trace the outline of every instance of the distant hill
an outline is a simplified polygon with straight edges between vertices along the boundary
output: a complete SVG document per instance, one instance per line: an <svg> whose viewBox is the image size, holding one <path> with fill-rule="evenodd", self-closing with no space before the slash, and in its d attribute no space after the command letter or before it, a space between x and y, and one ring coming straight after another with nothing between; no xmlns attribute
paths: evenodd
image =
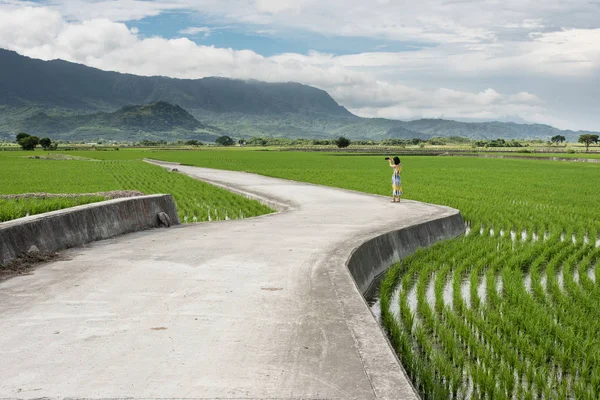
<svg viewBox="0 0 600 400"><path fill-rule="evenodd" d="M552 136L562 134L572 141L578 138L575 132L569 131L562 131L547 125L537 124L518 124L510 122L460 122L451 120L437 119L421 119L419 120L405 122L403 126L407 129L420 132L433 137L459 136L474 139L492 139L501 138L510 139L519 138L548 139Z"/></svg>
<svg viewBox="0 0 600 400"><path fill-rule="evenodd" d="M389 129L386 134L386 138L400 138L400 139L409 137L412 138L417 138L426 139L430 137L436 135L431 135L415 130L411 130L403 125L398 125L400 126L395 126Z"/></svg>
<svg viewBox="0 0 600 400"><path fill-rule="evenodd" d="M124 138L135 140L139 137L147 139L160 139L166 135L178 139L196 139L214 141L221 132L218 128L209 127L203 124L179 106L172 105L166 102L156 102L145 105L127 106L111 113L96 113L65 116L50 116L43 112L38 113L24 119L22 127L24 131L33 132L40 136L48 136L58 139L80 140L101 137L110 140L118 140Z"/></svg>
<svg viewBox="0 0 600 400"><path fill-rule="evenodd" d="M330 138L343 135L353 139L379 140L386 138L398 138L402 139L459 136L475 139L548 139L557 134L563 135L570 141L575 141L582 132L562 131L547 125L498 122L478 122L474 123L437 119L424 119L406 122L379 118L359 118L341 106L325 91L298 83L271 83L211 77L200 79L178 79L163 77L145 77L101 70L61 60L45 61L29 58L12 51L0 49L0 138L14 137L15 133L23 130L34 134L74 140L107 139L135 141L148 138L174 140L188 138L211 140L218 134L228 134L235 137L264 136L300 138ZM132 105L147 105L142 107L126 108Z"/></svg>

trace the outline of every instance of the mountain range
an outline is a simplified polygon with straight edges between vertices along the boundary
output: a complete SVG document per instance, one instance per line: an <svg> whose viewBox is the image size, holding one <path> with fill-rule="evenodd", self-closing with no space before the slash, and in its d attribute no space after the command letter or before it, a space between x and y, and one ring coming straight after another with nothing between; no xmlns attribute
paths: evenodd
<svg viewBox="0 0 600 400"><path fill-rule="evenodd" d="M548 139L555 135L563 135L570 141L577 140L579 134L588 132L562 131L547 125L498 122L481 122L473 123L439 119L425 119L410 121L358 117L339 104L325 91L298 83L270 83L213 77L198 79L178 79L158 76L146 77L107 71L61 60L44 61L23 56L13 51L0 49L0 138L12 138L18 132L23 131L40 136L69 140L83 140L102 139L135 141L146 139L195 139L211 141L223 133L235 137L265 136L299 138L330 138L342 135L351 139L376 140L391 138L401 139L458 136L476 139Z"/></svg>

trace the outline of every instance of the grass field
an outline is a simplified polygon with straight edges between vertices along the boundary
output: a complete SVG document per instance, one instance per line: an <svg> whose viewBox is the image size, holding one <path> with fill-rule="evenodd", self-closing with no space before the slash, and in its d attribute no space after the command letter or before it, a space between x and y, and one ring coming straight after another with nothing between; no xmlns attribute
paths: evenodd
<svg viewBox="0 0 600 400"><path fill-rule="evenodd" d="M600 250L598 246L600 237L600 165L546 161L423 156L402 158L404 167L402 175L405 197L460 208L471 229L467 236L422 250L391 268L381 288L382 320L406 370L423 397L429 399L600 399ZM246 171L380 194L389 194L391 173L382 156L352 156L304 153L234 151L203 151L199 152L163 152L145 156L200 166ZM135 152L118 156L139 157Z"/></svg>
<svg viewBox="0 0 600 400"><path fill-rule="evenodd" d="M134 160L49 160L22 158L32 153L10 152L12 153L0 153L0 194L12 194L40 192L69 194L74 193L89 193L118 190L137 190L146 194L169 193L174 196L181 222L191 222L242 218L261 215L272 211L268 208L258 203L180 174L169 172L163 168ZM25 216L91 202L103 200L103 197L89 197L34 199L0 200L0 222Z"/></svg>

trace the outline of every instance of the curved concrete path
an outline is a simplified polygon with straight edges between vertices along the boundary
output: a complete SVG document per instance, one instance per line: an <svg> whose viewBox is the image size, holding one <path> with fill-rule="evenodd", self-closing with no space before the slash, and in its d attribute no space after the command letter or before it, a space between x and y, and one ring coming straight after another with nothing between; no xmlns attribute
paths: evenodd
<svg viewBox="0 0 600 400"><path fill-rule="evenodd" d="M0 398L117 398L290 399L417 399L386 339L352 280L345 265L352 249L376 235L426 221L456 215L456 209L408 201L392 205L387 198L244 173L177 166L179 170L192 176L273 200L288 211L252 219L207 223L135 233L63 252L67 259L46 264L29 276L21 276L0 283Z"/></svg>

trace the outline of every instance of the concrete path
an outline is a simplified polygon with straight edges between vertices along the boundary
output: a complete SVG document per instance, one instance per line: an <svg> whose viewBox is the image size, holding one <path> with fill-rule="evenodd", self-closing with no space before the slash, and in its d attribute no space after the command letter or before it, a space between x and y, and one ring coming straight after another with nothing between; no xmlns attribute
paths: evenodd
<svg viewBox="0 0 600 400"><path fill-rule="evenodd" d="M456 214L457 210L410 201L392 205L387 198L243 173L178 166L179 170L192 176L273 200L288 211L246 220L215 222L135 233L64 252L66 259L41 266L33 275L17 277L0 283L0 398L136 398L269 399L415 399L415 395L387 341L355 285L345 265L351 251L367 239L384 232Z"/></svg>

